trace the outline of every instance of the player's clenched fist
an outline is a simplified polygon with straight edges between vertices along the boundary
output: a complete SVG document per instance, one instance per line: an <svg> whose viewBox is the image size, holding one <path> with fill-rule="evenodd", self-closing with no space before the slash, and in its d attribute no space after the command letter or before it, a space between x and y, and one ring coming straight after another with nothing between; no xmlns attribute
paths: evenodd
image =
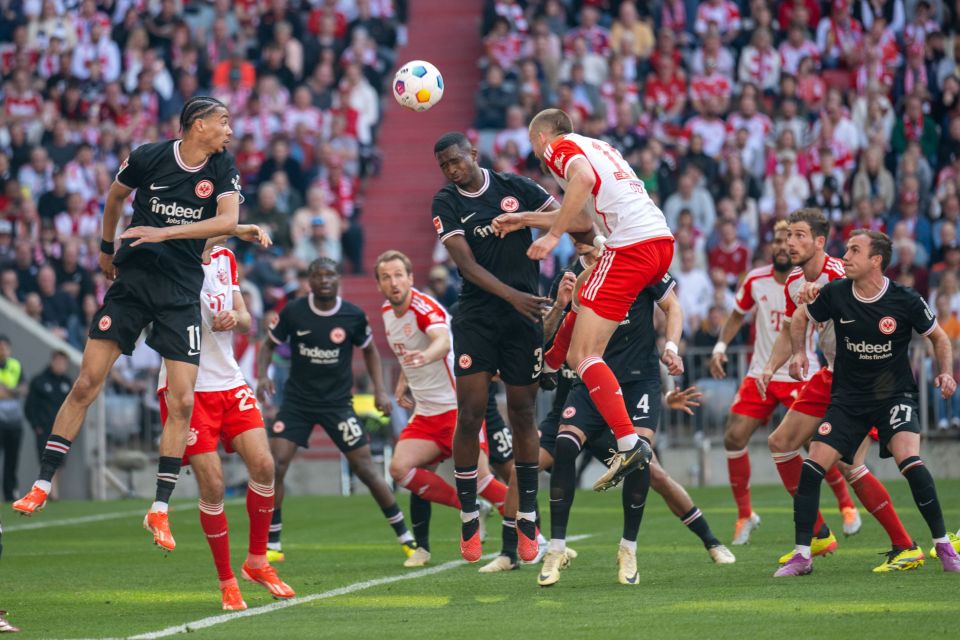
<svg viewBox="0 0 960 640"><path fill-rule="evenodd" d="M577 277L573 272L567 270L564 274L559 284L555 304L561 308L565 308L572 300L575 288Z"/></svg>
<svg viewBox="0 0 960 640"><path fill-rule="evenodd" d="M814 301L819 294L823 284L818 282L805 282L800 287L798 294L799 300L798 304L808 304Z"/></svg>

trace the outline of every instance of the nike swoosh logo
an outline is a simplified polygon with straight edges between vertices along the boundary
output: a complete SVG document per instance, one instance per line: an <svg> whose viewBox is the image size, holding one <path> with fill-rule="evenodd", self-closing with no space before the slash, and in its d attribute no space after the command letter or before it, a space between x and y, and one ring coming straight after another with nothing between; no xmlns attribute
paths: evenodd
<svg viewBox="0 0 960 640"><path fill-rule="evenodd" d="M474 212L464 217L461 217L461 223L465 223L470 219L478 213Z"/></svg>
<svg viewBox="0 0 960 640"><path fill-rule="evenodd" d="M150 188L152 190L158 190L167 189L171 187L168 185L156 185L155 183L151 183Z"/></svg>
<svg viewBox="0 0 960 640"><path fill-rule="evenodd" d="M650 417L646 415L642 416L631 416L631 420L636 421L646 419Z"/></svg>
<svg viewBox="0 0 960 640"><path fill-rule="evenodd" d="M892 430L895 430L906 423L905 422L901 422L894 425L890 425Z"/></svg>
<svg viewBox="0 0 960 640"><path fill-rule="evenodd" d="M852 323L856 321L855 319L847 320L841 318L840 321L841 324L847 324Z"/></svg>
<svg viewBox="0 0 960 640"><path fill-rule="evenodd" d="M536 491L536 489L533 489L529 490L525 490L525 493L529 494L530 493L535 493Z"/></svg>
<svg viewBox="0 0 960 640"><path fill-rule="evenodd" d="M312 330L298 331L300 330L296 331L296 336L301 337L309 334L312 333Z"/></svg>
<svg viewBox="0 0 960 640"><path fill-rule="evenodd" d="M188 356L192 356L199 355L201 351L197 350L189 350L187 353Z"/></svg>
<svg viewBox="0 0 960 640"><path fill-rule="evenodd" d="M927 506L933 502L933 499L930 500L924 503L921 503L917 506L923 507Z"/></svg>
<svg viewBox="0 0 960 640"><path fill-rule="evenodd" d="M640 505L636 505L631 503L630 507L633 509L639 509L644 507L645 503L644 503Z"/></svg>
<svg viewBox="0 0 960 640"><path fill-rule="evenodd" d="M539 580L542 581L549 579L549 576L543 575L545 574L540 574L539 576Z"/></svg>

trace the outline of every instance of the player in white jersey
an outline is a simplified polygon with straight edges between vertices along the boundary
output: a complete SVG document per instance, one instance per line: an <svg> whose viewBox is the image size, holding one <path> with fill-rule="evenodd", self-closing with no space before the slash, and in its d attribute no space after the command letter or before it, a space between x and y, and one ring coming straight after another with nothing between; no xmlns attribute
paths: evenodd
<svg viewBox="0 0 960 640"><path fill-rule="evenodd" d="M795 212L789 217L788 248L795 268L785 283L786 304L783 330L778 336L766 365L757 379L757 386L763 396L768 392L773 373L790 360L789 323L798 306L806 301L801 294L805 289L816 284L822 285L845 276L843 262L826 254L824 248L829 230L829 225L821 210L806 207ZM767 439L778 472L790 496L795 494L800 481L803 461L800 450L813 436L827 411L830 401L836 345L832 323L824 323L815 328L811 322L806 337L808 343L814 331L818 331L820 349L828 364L805 382L798 396L780 424ZM886 559L873 570L883 572L913 569L923 564L924 555L906 531L895 510L888 491L863 463L872 441L868 436L864 441L850 464L839 463L828 472L839 486L837 469L849 482L863 505L885 529L891 541L891 551L886 553ZM825 555L834 551L839 544L818 511L811 548L813 555ZM861 525L859 513L841 508L844 518L843 532L849 536L859 531ZM792 551L781 558L784 563L792 556Z"/></svg>
<svg viewBox="0 0 960 640"><path fill-rule="evenodd" d="M455 488L434 472L435 465L452 456L453 437L457 421L457 409L450 316L436 300L413 287L412 263L406 255L392 249L378 256L374 269L380 289L387 301L381 309L387 339L402 368L396 391L397 402L405 408L414 409L413 416L401 433L390 466L390 473L396 483L406 488L419 499L461 509L460 499ZM479 494L494 505L502 514L508 488L491 475L485 429L481 429L477 487ZM421 507L414 499L410 508L417 548L403 566L416 567L429 563L429 507L422 516L417 512Z"/></svg>
<svg viewBox="0 0 960 640"><path fill-rule="evenodd" d="M251 319L240 292L235 256L228 248L208 245L203 255L204 279L201 292L200 362L194 394L194 404L183 462L192 466L199 488L199 512L201 525L213 555L220 582L223 610L247 609L231 566L227 522L223 504L224 494L223 473L217 448L221 442L226 451L240 453L250 476L246 501L250 525L248 554L241 571L243 579L262 584L275 598L291 598L296 593L281 580L266 558L268 533L274 504L274 461L270 451L263 419L254 394L244 379L233 353L233 331L249 332ZM166 422L166 368L161 366L158 387L162 420ZM244 229L254 228L256 237L265 237L254 225L239 225L237 235L244 235Z"/></svg>
<svg viewBox="0 0 960 640"><path fill-rule="evenodd" d="M554 345L544 357L548 369L557 370L565 362L576 371L589 390L591 400L617 438L618 451L609 468L593 487L598 490L607 489L619 483L626 474L649 464L653 454L649 441L636 434L617 379L602 357L609 340L642 290L663 278L673 258L674 240L663 214L649 197L642 182L618 151L605 142L575 134L569 116L560 109L547 109L536 115L530 124L529 135L534 152L554 176L565 192L562 204L549 230L535 241L528 250L528 257L538 260L548 257L576 217L583 211L589 213L607 238L603 253L578 295L579 308L568 313L554 339ZM677 352L677 345L668 342L664 349Z"/></svg>
<svg viewBox="0 0 960 640"><path fill-rule="evenodd" d="M724 447L726 451L730 483L738 511L733 540L734 545L747 544L752 530L759 526L760 518L752 509L750 490L750 460L747 445L755 430L768 422L779 403L789 409L804 384L790 377L788 367L783 365L774 373L765 397L761 397L755 382L771 354L776 337L780 330L786 307L784 285L793 267L787 249L788 224L785 220L776 223L772 252L772 264L752 270L743 281L737 294L734 309L721 331L710 362L710 371L715 379L725 379L726 351L727 345L739 331L747 314L752 312L755 330L754 348L749 370L743 379L731 408L724 435ZM811 366L817 366L812 339L808 342Z"/></svg>

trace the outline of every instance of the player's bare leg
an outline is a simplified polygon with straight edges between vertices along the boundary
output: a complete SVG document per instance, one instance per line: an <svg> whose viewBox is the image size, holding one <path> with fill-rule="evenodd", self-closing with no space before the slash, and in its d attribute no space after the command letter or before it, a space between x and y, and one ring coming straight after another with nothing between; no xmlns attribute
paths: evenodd
<svg viewBox="0 0 960 640"><path fill-rule="evenodd" d="M443 455L440 447L432 441L423 439L403 439L398 442L395 448L389 469L390 474L396 484L405 488L426 500L459 509L460 505L455 488L434 472L425 467Z"/></svg>
<svg viewBox="0 0 960 640"><path fill-rule="evenodd" d="M655 456L650 465L650 488L660 495L664 500L671 512L680 519L682 523L702 541L712 560L717 564L731 564L735 562L736 558L714 535L704 515L696 506L684 487L669 475Z"/></svg>
<svg viewBox="0 0 960 640"><path fill-rule="evenodd" d="M407 528L404 516L398 505L395 495L385 481L382 474L377 468L373 461L369 445L364 445L345 454L351 472L367 487L374 499L380 507L385 517L392 528L407 558L412 556L416 548L416 543L413 536Z"/></svg>
<svg viewBox="0 0 960 640"><path fill-rule="evenodd" d="M627 473L647 466L653 454L650 442L638 436L625 406L619 382L603 359L602 355L610 338L619 326L619 322L602 317L588 307L581 307L574 327L567 359L568 366L575 369L589 391L590 398L616 437L619 454L614 457L609 468L594 484L594 490L607 490L620 482Z"/></svg>
<svg viewBox="0 0 960 640"><path fill-rule="evenodd" d="M482 545L480 539L480 518L477 487L478 471L477 463L480 451L479 435L486 411L491 374L487 371L463 376L457 378L457 424L454 435L452 448L455 468L455 483L461 506L461 532L460 549L462 557L469 562L477 562L482 554Z"/></svg>
<svg viewBox="0 0 960 640"><path fill-rule="evenodd" d="M890 496L884 485L870 471L865 464L865 459L873 442L872 438L866 437L853 458L853 464L849 465L841 461L836 466L853 488L864 507L871 513L884 528L891 540L891 550L883 563L874 569L876 573L917 568L923 565L924 556L921 550L909 535L897 514Z"/></svg>
<svg viewBox="0 0 960 640"><path fill-rule="evenodd" d="M26 495L12 504L13 509L24 515L30 515L44 507L47 497L50 493L52 480L55 473L64 462L73 441L81 430L89 407L97 397L113 365L121 353L119 345L115 341L90 338L86 343L78 377L57 414L52 431L42 455L38 479Z"/></svg>
<svg viewBox="0 0 960 640"><path fill-rule="evenodd" d="M249 536L248 553L241 572L243 578L262 585L276 598L289 598L295 596L294 590L281 580L267 559L267 545L275 499L275 466L265 429L251 429L236 436L230 443L243 460L248 470L249 478L246 500L246 506L249 522Z"/></svg>
<svg viewBox="0 0 960 640"><path fill-rule="evenodd" d="M274 508L269 529L269 536L267 548L267 560L272 563L283 562L285 558L282 548L281 538L282 528L282 513L281 508L285 493L285 477L291 463L297 452L298 445L294 442L285 438L269 438L270 453L273 458L275 471L274 490Z"/></svg>
<svg viewBox="0 0 960 640"><path fill-rule="evenodd" d="M786 489L791 496L795 496L800 481L803 464L801 449L810 439L821 422L821 418L805 414L791 409L786 414L781 422L768 438L768 443L776 468ZM836 538L827 526L819 510L817 510L814 528L814 539L812 545L814 555L825 555L833 552L837 546ZM792 555L788 553L780 559L786 562Z"/></svg>
<svg viewBox="0 0 960 640"><path fill-rule="evenodd" d="M538 531L536 523L537 515L537 493L539 482L539 436L534 417L536 395L539 389L539 383L521 386L505 384L506 392L508 420L514 431L515 473L518 496L517 524L518 544L517 550L520 560L530 562L534 561L539 552Z"/></svg>
<svg viewBox="0 0 960 640"><path fill-rule="evenodd" d="M738 511L732 545L746 544L749 540L751 532L759 526L760 518L752 509L750 489L750 479L751 471L748 447L749 440L762 423L760 419L731 412L724 435L724 448L726 452L729 480Z"/></svg>
<svg viewBox="0 0 960 640"><path fill-rule="evenodd" d="M917 507L929 527L934 543L934 548L945 572L960 572L960 559L947 534L942 509L937 494L933 477L919 455L920 447L920 433L901 431L893 435L887 445L902 474L907 480Z"/></svg>
<svg viewBox="0 0 960 640"><path fill-rule="evenodd" d="M515 471L514 460L508 460L504 462L490 462L491 469L498 479L505 484L508 484Z"/></svg>
<svg viewBox="0 0 960 640"><path fill-rule="evenodd" d="M160 438L155 500L144 519L144 527L153 534L153 543L168 552L175 548L175 541L170 530L168 516L168 502L177 482L194 403L194 387L198 370L198 365L165 358L165 364L167 371L167 388L165 395L167 410L167 418Z"/></svg>
<svg viewBox="0 0 960 640"><path fill-rule="evenodd" d="M199 515L201 526L211 551L218 576L221 593L222 606L223 610L245 610L247 606L243 599L231 565L227 518L224 509L224 485L222 469L218 452L209 452L190 456L190 463L198 484L199 500Z"/></svg>

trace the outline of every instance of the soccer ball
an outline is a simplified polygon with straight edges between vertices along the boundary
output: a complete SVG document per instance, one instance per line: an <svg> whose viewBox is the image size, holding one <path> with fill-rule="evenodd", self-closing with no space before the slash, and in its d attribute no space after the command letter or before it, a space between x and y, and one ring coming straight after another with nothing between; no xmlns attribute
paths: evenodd
<svg viewBox="0 0 960 640"><path fill-rule="evenodd" d="M398 103L405 108L419 112L426 111L439 102L442 98L444 87L443 79L438 69L430 63L422 60L415 60L402 65L395 75L393 82L393 94Z"/></svg>

